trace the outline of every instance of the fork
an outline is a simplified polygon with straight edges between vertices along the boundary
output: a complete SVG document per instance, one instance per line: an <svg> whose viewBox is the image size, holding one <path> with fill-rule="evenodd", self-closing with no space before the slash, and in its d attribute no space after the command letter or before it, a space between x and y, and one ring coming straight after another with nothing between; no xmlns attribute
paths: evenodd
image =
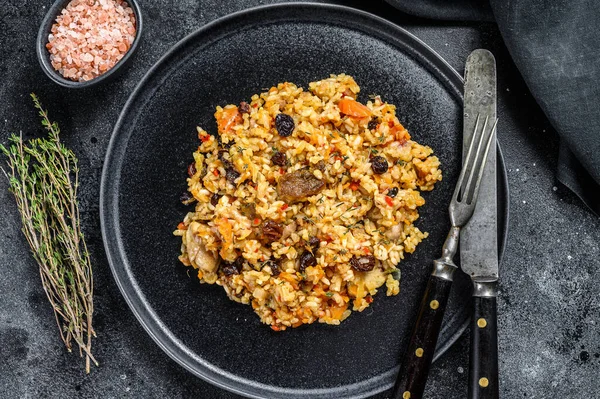
<svg viewBox="0 0 600 399"><path fill-rule="evenodd" d="M488 124L489 116L485 117L483 127L479 131L480 115L477 115L474 133L449 206L449 212L451 227L442 249L442 256L438 259L433 261L434 267L421 303L419 312L413 332L402 365L392 392L392 399L418 399L422 397L436 345L453 279L453 275L457 268L453 261L459 241L460 229L467 224L474 212L484 168L496 127L497 118L489 129Z"/></svg>

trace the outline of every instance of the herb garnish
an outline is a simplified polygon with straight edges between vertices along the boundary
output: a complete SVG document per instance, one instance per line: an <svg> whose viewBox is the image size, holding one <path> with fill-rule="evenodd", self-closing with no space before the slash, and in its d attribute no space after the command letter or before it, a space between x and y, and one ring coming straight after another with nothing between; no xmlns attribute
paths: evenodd
<svg viewBox="0 0 600 399"><path fill-rule="evenodd" d="M48 137L23 142L22 136L11 135L9 149L0 144L0 149L7 158L8 171L2 170L9 181L9 189L14 195L21 217L23 233L39 266L42 284L55 315L61 337L67 349L71 352L73 340L79 347L80 356L86 358L86 373L90 372L90 361L98 365L91 351L91 339L96 336L92 326L93 304L93 278L90 258L80 226L79 206L77 201L78 177L78 161L74 153L60 142L58 124L50 122L37 97L31 94L35 106L48 133Z"/></svg>

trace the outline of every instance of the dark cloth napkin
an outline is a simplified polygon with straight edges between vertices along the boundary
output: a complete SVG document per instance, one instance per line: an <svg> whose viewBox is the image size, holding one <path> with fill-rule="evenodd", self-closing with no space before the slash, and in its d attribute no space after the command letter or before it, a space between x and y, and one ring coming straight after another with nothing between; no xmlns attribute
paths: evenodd
<svg viewBox="0 0 600 399"><path fill-rule="evenodd" d="M561 138L558 163L557 179L581 198L593 212L600 216L600 0L488 0L421 0L386 0L395 7L405 12L427 18L449 20L495 20L513 59L533 95Z"/></svg>

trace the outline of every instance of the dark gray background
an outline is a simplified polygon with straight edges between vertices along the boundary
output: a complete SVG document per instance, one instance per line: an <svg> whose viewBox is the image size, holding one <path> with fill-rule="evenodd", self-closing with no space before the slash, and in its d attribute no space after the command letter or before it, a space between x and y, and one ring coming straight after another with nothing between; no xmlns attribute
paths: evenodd
<svg viewBox="0 0 600 399"><path fill-rule="evenodd" d="M57 332L55 322L40 285L37 267L19 230L20 221L5 180L0 179L0 335L0 398L77 397L119 398L123 397L158 398L232 398L236 397L192 376L162 353L136 321L121 296L110 274L100 236L98 201L100 173L111 130L124 102L145 71L175 42L202 25L228 13L272 1L141 1L145 28L140 47L133 64L119 79L101 88L87 91L71 91L54 86L43 74L35 59L34 44L37 28L51 2L36 0L0 0L0 141L5 143L9 133L23 131L25 138L41 134L28 93L35 90L63 130L62 139L78 154L81 167L81 206L83 225L95 269L95 328L99 338L94 341L94 354L102 364L86 377L78 355L66 353ZM348 1L344 3L369 10L396 22L424 40L461 73L468 52L479 47L491 49L497 57L499 73L499 136L507 163L511 195L509 237L501 272L501 294L499 305L500 386L503 398L594 398L600 390L600 302L600 221L554 180L559 140L516 71L494 24L435 22L404 15L385 4L375 1ZM426 396L432 398L467 397L468 334L464 335L433 367Z"/></svg>

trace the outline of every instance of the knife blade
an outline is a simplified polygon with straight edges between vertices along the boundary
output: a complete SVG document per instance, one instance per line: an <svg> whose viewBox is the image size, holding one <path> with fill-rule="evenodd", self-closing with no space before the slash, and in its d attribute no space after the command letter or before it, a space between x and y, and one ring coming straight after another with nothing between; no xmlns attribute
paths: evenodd
<svg viewBox="0 0 600 399"><path fill-rule="evenodd" d="M460 242L460 268L473 280L473 315L471 325L471 342L468 398L498 398L498 376L496 306L498 271L497 204L496 171L496 151L490 151L480 187L479 196L473 216L461 233ZM479 49L472 52L467 59L465 70L463 130L463 157L468 148L477 118L484 119L495 121L497 117L497 84L495 59L490 51Z"/></svg>

